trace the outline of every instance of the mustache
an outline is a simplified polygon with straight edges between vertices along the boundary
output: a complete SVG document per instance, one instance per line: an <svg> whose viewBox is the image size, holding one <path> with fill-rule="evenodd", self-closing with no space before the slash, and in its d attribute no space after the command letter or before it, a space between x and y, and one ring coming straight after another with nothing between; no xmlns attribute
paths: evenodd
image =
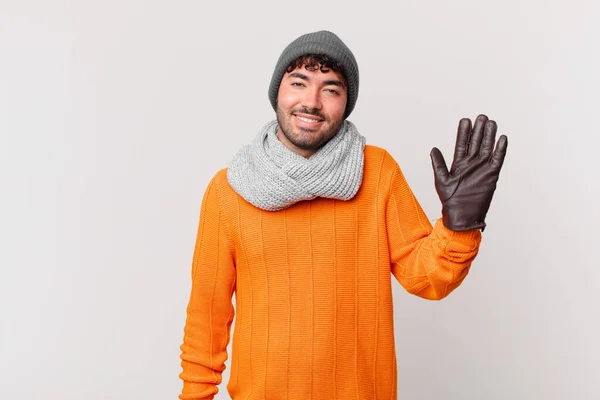
<svg viewBox="0 0 600 400"><path fill-rule="evenodd" d="M304 107L300 109L298 109L292 110L292 113L302 113L316 116L324 120L326 120L326 118L320 111L316 109L310 110L308 108Z"/></svg>

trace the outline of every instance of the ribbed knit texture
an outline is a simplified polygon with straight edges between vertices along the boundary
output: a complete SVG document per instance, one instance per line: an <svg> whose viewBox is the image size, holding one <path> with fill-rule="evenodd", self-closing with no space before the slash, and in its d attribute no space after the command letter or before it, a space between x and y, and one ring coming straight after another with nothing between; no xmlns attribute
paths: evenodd
<svg viewBox="0 0 600 400"><path fill-rule="evenodd" d="M269 212L253 206L237 194L228 183L225 169L218 172L208 186L203 200L192 266L192 285L181 355L183 371L180 376L184 382L180 399L212 399L222 379L234 313L236 318L232 347L230 379L226 387L232 400L264 400L397 399L396 355L393 324L392 274L408 292L427 299L442 299L462 283L479 248L481 231L454 232L445 228L439 219L433 228L411 191L397 164L385 150L367 144L365 148L364 178L358 193L349 201L321 198L300 202L284 210ZM236 307L231 303L234 290Z"/></svg>
<svg viewBox="0 0 600 400"><path fill-rule="evenodd" d="M269 87L268 96L273 109L277 111L277 100L280 83L288 65L298 57L309 54L324 54L341 63L346 68L344 73L348 85L347 96L347 101L344 118L348 117L354 108L356 103L359 91L359 74L358 65L352 52L338 36L331 32L322 30L324 31L313 32L302 35L289 44L283 51L278 60L273 73Z"/></svg>
<svg viewBox="0 0 600 400"><path fill-rule="evenodd" d="M236 153L227 170L228 181L235 191L247 201L259 208L269 211L282 210L300 201L321 197L348 200L354 197L360 187L363 175L365 138L359 134L354 124L346 120L337 134L308 159L303 157L289 149L277 139L278 121L274 120L265 125L251 144L245 146Z"/></svg>

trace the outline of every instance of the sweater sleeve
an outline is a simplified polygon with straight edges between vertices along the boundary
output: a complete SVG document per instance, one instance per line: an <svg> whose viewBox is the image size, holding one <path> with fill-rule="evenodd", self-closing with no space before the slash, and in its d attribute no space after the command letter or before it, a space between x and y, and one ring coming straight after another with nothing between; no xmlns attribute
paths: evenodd
<svg viewBox="0 0 600 400"><path fill-rule="evenodd" d="M482 233L478 230L461 232L453 231L445 227L440 217L432 226L408 185L398 165L395 164L386 211L386 222L388 230L388 239L391 262L391 272L402 286L410 293L429 300L439 300L445 297L460 285L468 273L471 264L478 252Z"/></svg>
<svg viewBox="0 0 600 400"><path fill-rule="evenodd" d="M235 290L236 276L233 245L229 238L219 201L218 184L215 177L209 184L202 201L199 224L192 264L192 286L187 311L181 357L183 388L179 398L183 400L213 399L218 390L217 386L221 382L227 356L227 346L229 342L231 325L234 317L234 309L232 303L232 296Z"/></svg>

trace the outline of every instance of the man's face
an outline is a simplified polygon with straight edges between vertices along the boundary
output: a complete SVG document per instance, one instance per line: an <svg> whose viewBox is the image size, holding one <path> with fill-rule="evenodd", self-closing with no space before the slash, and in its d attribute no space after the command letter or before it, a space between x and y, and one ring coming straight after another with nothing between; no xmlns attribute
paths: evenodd
<svg viewBox="0 0 600 400"><path fill-rule="evenodd" d="M283 77L279 88L277 104L278 138L286 147L307 158L313 154L333 137L339 130L344 120L344 115L347 99L347 89L341 74L330 69L326 74L319 70L311 71L304 68L298 68L290 73L286 72Z"/></svg>

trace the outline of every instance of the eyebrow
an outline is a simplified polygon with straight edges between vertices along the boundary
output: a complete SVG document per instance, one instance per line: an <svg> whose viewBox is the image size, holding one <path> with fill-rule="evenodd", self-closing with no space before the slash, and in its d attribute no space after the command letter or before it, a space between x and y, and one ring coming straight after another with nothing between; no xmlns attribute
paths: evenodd
<svg viewBox="0 0 600 400"><path fill-rule="evenodd" d="M345 86L342 81L336 80L328 80L323 83L326 85L333 85L338 86L344 88Z"/></svg>
<svg viewBox="0 0 600 400"><path fill-rule="evenodd" d="M324 82L324 85L332 85L340 87L345 88L345 86L343 82L339 80L328 80ZM297 78L305 80L308 80L308 76L298 72L292 72L294 73L290 73L289 78Z"/></svg>
<svg viewBox="0 0 600 400"><path fill-rule="evenodd" d="M308 77L305 75L298 72L294 72L289 75L290 78L299 78L304 80L308 80Z"/></svg>

